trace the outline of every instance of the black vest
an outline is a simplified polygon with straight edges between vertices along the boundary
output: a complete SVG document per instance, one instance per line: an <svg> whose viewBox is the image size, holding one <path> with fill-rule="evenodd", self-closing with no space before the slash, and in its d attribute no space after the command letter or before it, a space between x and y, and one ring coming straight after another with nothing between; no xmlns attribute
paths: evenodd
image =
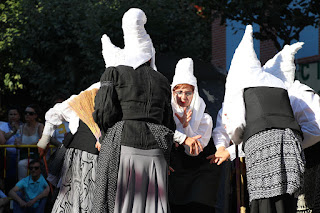
<svg viewBox="0 0 320 213"><path fill-rule="evenodd" d="M70 143L69 142L68 148L74 148L94 154L98 155L99 153L95 146L96 141L97 141L95 137L88 126L80 119L79 120L79 124L78 129Z"/></svg>
<svg viewBox="0 0 320 213"><path fill-rule="evenodd" d="M281 88L265 87L254 87L250 88L246 88L244 91L244 99L246 111L246 128L245 128L243 141L245 142L248 138L257 133L265 130L274 129L284 129L289 128L293 130L298 131L302 136L300 127L296 121L294 117L287 91Z"/></svg>

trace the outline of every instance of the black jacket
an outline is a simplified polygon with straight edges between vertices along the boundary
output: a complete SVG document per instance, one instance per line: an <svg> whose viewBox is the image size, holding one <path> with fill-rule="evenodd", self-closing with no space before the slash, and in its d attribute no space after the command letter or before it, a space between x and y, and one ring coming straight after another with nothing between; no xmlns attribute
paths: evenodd
<svg viewBox="0 0 320 213"><path fill-rule="evenodd" d="M136 69L126 66L111 67L107 68L101 80L101 87L98 93L103 91L105 86L109 88L106 91L106 97L104 110L107 110L103 113L100 113L100 117L104 117L103 120L96 119L96 121L102 131L104 132L118 121L123 120L125 121L121 140L122 145L143 149L150 149L159 148L146 123L147 122L164 125L173 131L175 130L175 125L172 114L171 101L171 92L168 80L159 72L153 70L150 66L144 64ZM98 116L100 110L98 106L95 108L95 112Z"/></svg>

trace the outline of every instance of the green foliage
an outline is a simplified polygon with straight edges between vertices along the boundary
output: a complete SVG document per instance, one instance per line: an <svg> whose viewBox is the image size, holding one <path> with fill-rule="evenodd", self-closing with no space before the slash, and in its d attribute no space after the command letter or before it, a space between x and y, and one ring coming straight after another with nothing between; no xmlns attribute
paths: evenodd
<svg viewBox="0 0 320 213"><path fill-rule="evenodd" d="M100 76L104 70L104 62L101 53L101 36L106 33L115 45L123 48L123 37L121 25L122 16L130 7L138 7L145 11L148 19L146 28L152 39L157 53L163 53L174 52L183 56L187 56L209 61L211 56L210 10L204 10L200 14L194 6L194 1L184 0L175 1L165 0L130 0L126 1L118 0L114 1L92 0L39 0L35 1L25 0L7 0L0 5L1 11L1 31L0 56L1 60L0 71L1 77L9 73L6 83L0 87L6 89L2 91L13 91L22 87L38 101L48 103L53 94L62 91L68 91L72 94L77 93L95 82L99 81ZM16 79L12 76L21 76L21 79Z"/></svg>
<svg viewBox="0 0 320 213"><path fill-rule="evenodd" d="M289 44L294 40L299 40L299 33L307 26L311 26L318 27L319 22L320 2L319 0L274 0L270 1L264 0L214 0L212 3L212 8L215 8L217 12L221 15L223 24L228 19L237 21L245 25L257 23L260 27L260 32L254 32L255 37L260 40L272 39L277 49L280 50L285 44ZM282 46L279 41L279 38L283 41Z"/></svg>
<svg viewBox="0 0 320 213"><path fill-rule="evenodd" d="M10 73L6 73L5 75L4 84L7 88L15 94L16 90L21 89L23 89L23 85L20 83L18 82L21 80L21 76L18 74L13 75L15 76L11 76Z"/></svg>

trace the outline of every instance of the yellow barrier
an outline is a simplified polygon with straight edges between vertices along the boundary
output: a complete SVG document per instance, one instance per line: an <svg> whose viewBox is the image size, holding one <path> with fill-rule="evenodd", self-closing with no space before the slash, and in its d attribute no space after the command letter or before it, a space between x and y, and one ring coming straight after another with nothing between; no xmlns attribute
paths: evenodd
<svg viewBox="0 0 320 213"><path fill-rule="evenodd" d="M6 148L10 148L25 149L27 148L28 150L28 164L29 166L30 152L30 148L37 148L37 145L0 145L0 149L3 148L4 148L4 171L3 176L5 179L6 175L6 159L7 153L5 152L7 152ZM51 155L53 151L52 148L56 148L55 146L51 145L49 146ZM28 169L28 173L29 175L29 171Z"/></svg>

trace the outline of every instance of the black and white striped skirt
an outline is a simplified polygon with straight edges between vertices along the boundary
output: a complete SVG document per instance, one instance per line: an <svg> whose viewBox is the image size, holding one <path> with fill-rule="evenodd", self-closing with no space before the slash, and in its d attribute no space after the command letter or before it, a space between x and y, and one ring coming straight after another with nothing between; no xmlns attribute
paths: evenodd
<svg viewBox="0 0 320 213"><path fill-rule="evenodd" d="M303 185L304 163L304 155L301 146L301 136L290 129L280 130L282 129L272 129L255 134L246 141L244 149L246 156L246 164L248 187L250 202L256 199L269 198L284 194L288 194L297 196Z"/></svg>

